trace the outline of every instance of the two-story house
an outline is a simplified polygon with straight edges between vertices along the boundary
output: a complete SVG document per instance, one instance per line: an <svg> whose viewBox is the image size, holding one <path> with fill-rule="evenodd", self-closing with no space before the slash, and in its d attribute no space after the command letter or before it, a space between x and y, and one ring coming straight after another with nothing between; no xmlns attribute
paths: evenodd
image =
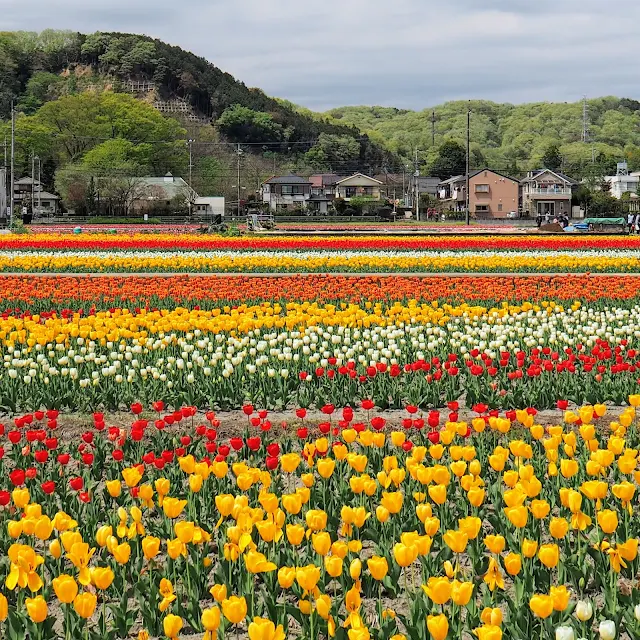
<svg viewBox="0 0 640 640"><path fill-rule="evenodd" d="M466 179L465 175L458 175L442 181L438 184L438 198L442 203L443 207L452 211L460 212L466 210Z"/></svg>
<svg viewBox="0 0 640 640"><path fill-rule="evenodd" d="M545 216L552 218L561 215L571 216L572 211L571 204L573 190L578 184L575 180L559 172L546 169L539 169L528 172L528 176L521 181L521 192L522 212L532 217Z"/></svg>
<svg viewBox="0 0 640 640"><path fill-rule="evenodd" d="M470 173L469 178L469 208L472 215L479 219L516 217L519 206L519 196L520 184L518 180L496 171L484 169Z"/></svg>
<svg viewBox="0 0 640 640"><path fill-rule="evenodd" d="M335 185L335 197L343 199L347 201L354 197L365 197L380 200L382 196L382 181L376 179L365 175L361 173L357 173L353 175L337 181Z"/></svg>
<svg viewBox="0 0 640 640"><path fill-rule="evenodd" d="M283 176L274 176L263 183L261 191L262 195L262 202L269 205L270 210L277 211L300 208L306 209L310 198L312 185L310 181L303 177L294 174Z"/></svg>

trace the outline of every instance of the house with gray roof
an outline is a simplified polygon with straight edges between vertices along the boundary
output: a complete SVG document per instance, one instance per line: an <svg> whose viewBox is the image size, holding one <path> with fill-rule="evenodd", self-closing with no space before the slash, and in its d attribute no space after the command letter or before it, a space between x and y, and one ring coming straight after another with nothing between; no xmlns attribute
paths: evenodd
<svg viewBox="0 0 640 640"><path fill-rule="evenodd" d="M274 176L265 181L262 185L261 190L262 202L268 205L271 211L281 211L294 210L299 208L306 209L310 198L312 185L308 179L294 174L282 176Z"/></svg>

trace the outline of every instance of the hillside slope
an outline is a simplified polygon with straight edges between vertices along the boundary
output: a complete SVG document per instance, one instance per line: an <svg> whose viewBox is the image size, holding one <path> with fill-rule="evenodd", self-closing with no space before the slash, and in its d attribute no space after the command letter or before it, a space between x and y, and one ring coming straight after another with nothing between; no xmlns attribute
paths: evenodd
<svg viewBox="0 0 640 640"><path fill-rule="evenodd" d="M448 138L466 143L467 111L471 107L471 138L473 151L483 156L486 162L497 169L508 170L517 166L520 170L536 167L547 149L554 144L558 144L565 163L565 169L579 172L592 160L594 148L597 160L610 167L625 157L634 171L640 169L640 102L624 98L604 97L587 101L591 144L586 145L582 142L583 120L583 103L539 103L516 105L495 103L487 101L463 101L451 102L418 112L384 107L346 107L334 109L321 115L338 124L357 127L373 140L385 144L391 151L410 159L417 147L420 151L420 156L426 165L433 160L436 148ZM433 142L432 114L435 114L435 146Z"/></svg>

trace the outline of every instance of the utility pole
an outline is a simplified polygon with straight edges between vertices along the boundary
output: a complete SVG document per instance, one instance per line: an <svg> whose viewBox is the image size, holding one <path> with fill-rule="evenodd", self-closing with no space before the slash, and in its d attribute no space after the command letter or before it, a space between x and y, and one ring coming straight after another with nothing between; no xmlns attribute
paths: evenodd
<svg viewBox="0 0 640 640"><path fill-rule="evenodd" d="M11 155L10 160L11 164L10 193L10 201L9 224L10 229L13 223L15 200L14 188L15 184L14 168L15 162L15 111L14 102L12 98L11 105Z"/></svg>
<svg viewBox="0 0 640 640"><path fill-rule="evenodd" d="M420 222L419 201L419 192L418 183L419 171L418 154L418 150L416 147L415 151L415 155L414 164L415 168L414 177L415 197L415 201L416 221Z"/></svg>
<svg viewBox="0 0 640 640"><path fill-rule="evenodd" d="M431 121L432 125L432 146L435 146L435 126L436 120L435 109L432 113Z"/></svg>
<svg viewBox="0 0 640 640"><path fill-rule="evenodd" d="M192 184L192 169L193 165L192 158L192 147L193 139L190 138L188 141L189 153L189 186L188 201L189 219L192 215L192 195L193 191Z"/></svg>
<svg viewBox="0 0 640 640"><path fill-rule="evenodd" d="M240 182L240 163L242 152L241 148L240 143L238 143L236 152L237 156L237 186L236 184L237 190L237 211L238 217L240 214L240 189L241 191Z"/></svg>
<svg viewBox="0 0 640 640"><path fill-rule="evenodd" d="M469 191L470 187L469 183L470 183L469 175L470 171L470 122L471 110L470 105L468 109L467 120L467 135L466 158L466 194L465 192L466 200L466 213L465 217L467 226L470 225L470 196Z"/></svg>
<svg viewBox="0 0 640 640"><path fill-rule="evenodd" d="M38 208L38 215L42 214L41 213L41 194L42 190L41 175L41 160L39 156L35 156L35 158L38 162Z"/></svg>
<svg viewBox="0 0 640 640"><path fill-rule="evenodd" d="M32 171L31 175L32 179L31 202L31 211L33 216L33 211L35 203L35 155L32 150L31 157L32 155Z"/></svg>

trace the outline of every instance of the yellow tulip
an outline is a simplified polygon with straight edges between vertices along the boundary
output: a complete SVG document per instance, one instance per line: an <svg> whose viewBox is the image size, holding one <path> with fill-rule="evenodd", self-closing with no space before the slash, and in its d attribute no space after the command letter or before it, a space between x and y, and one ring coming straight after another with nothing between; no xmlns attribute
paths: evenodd
<svg viewBox="0 0 640 640"><path fill-rule="evenodd" d="M490 552L498 555L501 554L505 547L506 543L505 538L500 535L489 535L484 538L484 542L486 546Z"/></svg>
<svg viewBox="0 0 640 640"><path fill-rule="evenodd" d="M538 549L538 545L537 541L530 540L525 538L522 543L522 553L525 558L533 558L536 554Z"/></svg>
<svg viewBox="0 0 640 640"><path fill-rule="evenodd" d="M548 617L552 614L554 609L552 596L546 595L541 595L535 594L530 600L529 605L532 612L538 617L544 619Z"/></svg>
<svg viewBox="0 0 640 640"><path fill-rule="evenodd" d="M295 580L296 576L296 569L292 567L281 567L278 571L278 582L282 589L286 589L290 588Z"/></svg>
<svg viewBox="0 0 640 640"><path fill-rule="evenodd" d="M286 533L287 539L292 546L296 546L300 545L303 539L305 534L305 530L303 526L299 525L288 524L286 527Z"/></svg>
<svg viewBox="0 0 640 640"><path fill-rule="evenodd" d="M413 563L418 557L418 548L414 545L406 545L402 543L396 543L393 548L394 559L400 567L407 567Z"/></svg>
<svg viewBox="0 0 640 640"><path fill-rule="evenodd" d="M0 623L4 621L8 616L8 601L5 595L0 592Z"/></svg>
<svg viewBox="0 0 640 640"><path fill-rule="evenodd" d="M48 607L46 602L43 597L40 595L34 598L26 598L25 602L28 615L33 622L37 624L41 623L48 617Z"/></svg>
<svg viewBox="0 0 640 640"><path fill-rule="evenodd" d="M356 558L350 564L349 568L349 572L351 579L355 581L359 580L361 574L362 568L362 563L360 559Z"/></svg>
<svg viewBox="0 0 640 640"><path fill-rule="evenodd" d="M183 626L183 621L181 617L172 614L168 614L163 620L163 629L165 636L171 640L177 638Z"/></svg>
<svg viewBox="0 0 640 640"><path fill-rule="evenodd" d="M87 592L85 592L75 597L73 603L74 609L81 618L87 619L92 617L95 611L97 603L97 598L95 594Z"/></svg>
<svg viewBox="0 0 640 640"><path fill-rule="evenodd" d="M65 604L69 604L73 602L78 593L78 586L75 580L72 576L62 574L52 580L54 591L59 601Z"/></svg>
<svg viewBox="0 0 640 640"><path fill-rule="evenodd" d="M467 547L468 541L468 535L466 531L455 531L449 530L443 535L443 540L448 547L455 553L463 553Z"/></svg>
<svg viewBox="0 0 640 640"><path fill-rule="evenodd" d="M506 571L512 576L515 576L519 574L521 570L522 564L521 556L519 554L511 553L505 557L504 562Z"/></svg>
<svg viewBox="0 0 640 640"><path fill-rule="evenodd" d="M187 500L180 500L175 498L169 497L165 497L163 504L163 509L164 513L168 518L173 519L178 518L184 509L187 504Z"/></svg>
<svg viewBox="0 0 640 640"><path fill-rule="evenodd" d="M108 589L115 577L111 568L107 567L96 567L91 569L90 575L91 581L97 589L102 590Z"/></svg>
<svg viewBox="0 0 640 640"><path fill-rule="evenodd" d="M559 586L551 586L549 595L552 599L553 603L553 607L555 611L564 611L568 606L569 601L570 597L570 594L565 585Z"/></svg>
<svg viewBox="0 0 640 640"><path fill-rule="evenodd" d="M129 560L131 553L131 546L127 543L123 543L118 545L113 549L112 554L115 560L120 564L127 564Z"/></svg>
<svg viewBox="0 0 640 640"><path fill-rule="evenodd" d="M388 563L385 557L377 556L373 556L367 560L367 567L371 575L375 580L380 581L384 579L388 572Z"/></svg>
<svg viewBox="0 0 640 640"><path fill-rule="evenodd" d="M327 479L331 477L335 469L335 460L329 458L319 459L317 465L318 473L322 478Z"/></svg>
<svg viewBox="0 0 640 640"><path fill-rule="evenodd" d="M253 621L249 625L248 630L249 640L285 640L285 635L282 625L275 626L272 621L258 617L254 617Z"/></svg>
<svg viewBox="0 0 640 640"><path fill-rule="evenodd" d="M613 533L617 529L618 525L618 517L616 512L611 510L606 510L598 512L597 517L598 524L604 533L609 534Z"/></svg>
<svg viewBox="0 0 640 640"><path fill-rule="evenodd" d="M222 610L225 617L231 624L239 624L246 617L247 611L247 605L244 597L239 597L234 595L227 599L223 600L222 605Z"/></svg>
<svg viewBox="0 0 640 640"><path fill-rule="evenodd" d="M510 522L517 528L522 528L526 526L528 519L528 510L523 506L515 506L513 507L508 507L505 509L505 513Z"/></svg>
<svg viewBox="0 0 640 640"><path fill-rule="evenodd" d="M396 514L400 512L402 508L403 500L403 493L399 492L382 492L381 506L385 508L392 514Z"/></svg>
<svg viewBox="0 0 640 640"><path fill-rule="evenodd" d="M142 477L142 474L137 466L125 469L121 472L124 480L128 487L131 488L135 487L140 481Z"/></svg>
<svg viewBox="0 0 640 640"><path fill-rule="evenodd" d="M159 538L150 536L148 536L142 539L142 548L144 556L147 560L151 559L156 557L159 552L161 542Z"/></svg>
<svg viewBox="0 0 640 640"><path fill-rule="evenodd" d="M201 621L203 626L206 631L211 633L216 632L220 625L221 619L221 614L220 610L216 605L207 609L203 610L201 617Z"/></svg>
<svg viewBox="0 0 640 640"><path fill-rule="evenodd" d="M314 565L305 565L307 566L296 568L296 579L300 587L307 592L313 591L317 584L320 578L320 569Z"/></svg>
<svg viewBox="0 0 640 640"><path fill-rule="evenodd" d="M569 528L569 524L566 519L562 518L553 518L549 524L549 532L552 537L558 539L564 538Z"/></svg>
<svg viewBox="0 0 640 640"><path fill-rule="evenodd" d="M473 582L461 582L454 580L451 586L451 599L453 603L459 606L465 606L470 602L474 587Z"/></svg>
<svg viewBox="0 0 640 640"><path fill-rule="evenodd" d="M449 628L448 620L444 614L437 615L429 615L427 618L427 628L433 640L445 640L448 634Z"/></svg>
<svg viewBox="0 0 640 640"><path fill-rule="evenodd" d="M322 556L326 556L329 552L331 545L331 540L330 535L326 532L312 533L312 545L314 549L318 554Z"/></svg>
<svg viewBox="0 0 640 640"><path fill-rule="evenodd" d="M447 578L441 577L430 577L426 585L421 585L426 594L435 604L442 605L450 600L452 592L452 585Z"/></svg>
<svg viewBox="0 0 640 640"><path fill-rule="evenodd" d="M325 569L329 576L335 578L339 577L342 573L343 569L343 560L338 556L332 555L330 556L325 556L324 563Z"/></svg>
<svg viewBox="0 0 640 640"><path fill-rule="evenodd" d="M121 494L122 486L120 480L116 479L105 482L105 484L109 495L113 498L118 498Z"/></svg>
<svg viewBox="0 0 640 640"><path fill-rule="evenodd" d="M465 532L467 535L469 540L474 540L478 535L482 526L482 522L480 518L472 516L458 520L459 530Z"/></svg>
<svg viewBox="0 0 640 640"><path fill-rule="evenodd" d="M538 552L538 557L544 566L550 569L555 567L558 563L559 559L559 547L555 544L546 544L541 546Z"/></svg>

